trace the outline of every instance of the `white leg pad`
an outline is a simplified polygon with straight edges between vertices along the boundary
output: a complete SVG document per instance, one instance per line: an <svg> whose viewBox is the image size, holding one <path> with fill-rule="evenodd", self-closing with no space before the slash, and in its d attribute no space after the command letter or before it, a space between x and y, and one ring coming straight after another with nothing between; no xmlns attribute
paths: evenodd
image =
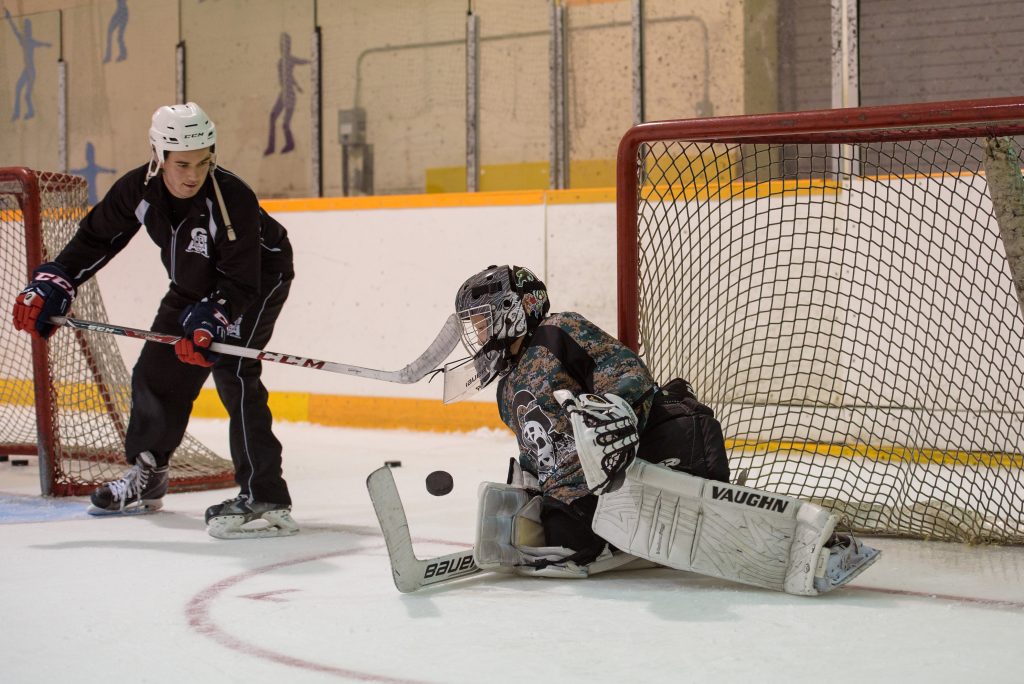
<svg viewBox="0 0 1024 684"><path fill-rule="evenodd" d="M815 595L819 593L814 586L814 579L824 575L830 551L825 546L832 535L838 519L826 509L812 503L803 503L797 513L797 522L790 553L790 561L783 590L787 593L799 595Z"/></svg>
<svg viewBox="0 0 1024 684"><path fill-rule="evenodd" d="M573 551L565 548L544 546L545 537L540 519L541 496L532 496L526 491L514 486L483 481L478 490L478 519L476 540L474 550L474 560L481 569L499 572L513 573L530 562L543 559L556 561L572 555Z"/></svg>
<svg viewBox="0 0 1024 684"><path fill-rule="evenodd" d="M484 482L478 489L478 519L476 540L474 550L474 560L481 569L527 576L579 579L632 564L629 569L639 569L652 566L629 554L610 551L607 547L596 560L586 566L564 560L574 554L574 550L559 546L544 546L545 538L540 516L542 498L512 485ZM539 560L550 561L544 568L532 565Z"/></svg>
<svg viewBox="0 0 1024 684"><path fill-rule="evenodd" d="M600 495L593 525L594 531L623 551L662 565L780 591L808 595L816 594L813 581L820 564L824 543L828 540L836 521L835 516L814 504L745 487L698 478L636 459L628 468L622 487Z"/></svg>

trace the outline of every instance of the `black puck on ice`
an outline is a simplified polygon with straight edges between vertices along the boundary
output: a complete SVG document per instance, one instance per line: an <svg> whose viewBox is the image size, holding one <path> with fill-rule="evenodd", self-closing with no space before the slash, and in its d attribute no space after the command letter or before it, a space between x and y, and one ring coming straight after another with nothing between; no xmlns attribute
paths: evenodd
<svg viewBox="0 0 1024 684"><path fill-rule="evenodd" d="M388 460L390 461L385 461L384 465L390 468L394 468L401 467L402 462L398 460Z"/></svg>
<svg viewBox="0 0 1024 684"><path fill-rule="evenodd" d="M453 488L453 478L447 471L433 471L426 478L426 486L427 490L431 495L438 496L443 496L451 492Z"/></svg>
<svg viewBox="0 0 1024 684"><path fill-rule="evenodd" d="M11 466L29 466L29 460L27 459L11 459Z"/></svg>

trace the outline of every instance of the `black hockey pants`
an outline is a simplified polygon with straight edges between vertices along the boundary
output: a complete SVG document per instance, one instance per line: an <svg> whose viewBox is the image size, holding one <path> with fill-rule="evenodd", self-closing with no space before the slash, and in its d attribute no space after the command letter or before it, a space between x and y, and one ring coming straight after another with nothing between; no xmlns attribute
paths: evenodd
<svg viewBox="0 0 1024 684"><path fill-rule="evenodd" d="M211 369L184 363L177 359L173 346L146 342L132 374L132 407L126 438L126 459L132 464L143 450L153 453L159 466L166 465L183 438L194 402L211 371L219 396L229 415L229 439L236 480L242 493L260 502L292 504L287 486L282 476L281 444L272 432L272 416L267 403L268 393L260 379L262 368L260 361L222 354ZM292 281L265 275L263 290L255 303L242 314L237 330L230 328L226 343L264 349L269 341L277 318L288 295ZM154 331L181 335L180 314L192 302L171 290L164 296L153 324Z"/></svg>

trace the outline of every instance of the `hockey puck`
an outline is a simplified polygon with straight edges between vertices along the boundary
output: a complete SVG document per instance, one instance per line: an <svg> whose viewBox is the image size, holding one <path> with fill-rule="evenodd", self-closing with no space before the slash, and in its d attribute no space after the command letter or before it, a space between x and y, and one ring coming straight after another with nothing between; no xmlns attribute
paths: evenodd
<svg viewBox="0 0 1024 684"><path fill-rule="evenodd" d="M27 459L11 459L11 466L29 466L29 460Z"/></svg>
<svg viewBox="0 0 1024 684"><path fill-rule="evenodd" d="M384 465L390 468L394 468L401 467L402 462L398 460L388 460L390 461L385 461Z"/></svg>
<svg viewBox="0 0 1024 684"><path fill-rule="evenodd" d="M426 489L431 495L438 496L443 496L451 492L453 488L453 478L447 471L433 471L426 478Z"/></svg>

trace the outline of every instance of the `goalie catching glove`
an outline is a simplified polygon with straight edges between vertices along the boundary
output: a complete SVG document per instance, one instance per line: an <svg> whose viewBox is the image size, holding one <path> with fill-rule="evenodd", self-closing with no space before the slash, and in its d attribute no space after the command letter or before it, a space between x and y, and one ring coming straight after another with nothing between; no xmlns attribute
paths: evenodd
<svg viewBox="0 0 1024 684"><path fill-rule="evenodd" d="M594 493L610 489L617 477L634 460L639 439L637 417L631 406L622 398L611 393L600 396L585 393L576 398L567 390L555 390L554 397L568 414L573 427L577 450L588 486Z"/></svg>
<svg viewBox="0 0 1024 684"><path fill-rule="evenodd" d="M50 337L58 326L49 322L52 316L64 316L68 311L76 295L76 289L70 276L56 261L40 265L33 273L33 279L17 296L13 312L13 321L15 329L26 331L36 337L46 339Z"/></svg>
<svg viewBox="0 0 1024 684"><path fill-rule="evenodd" d="M204 299L186 308L180 319L184 335L175 345L175 352L182 362L210 368L220 356L209 349L211 343L225 341L229 321L226 309L221 303Z"/></svg>

